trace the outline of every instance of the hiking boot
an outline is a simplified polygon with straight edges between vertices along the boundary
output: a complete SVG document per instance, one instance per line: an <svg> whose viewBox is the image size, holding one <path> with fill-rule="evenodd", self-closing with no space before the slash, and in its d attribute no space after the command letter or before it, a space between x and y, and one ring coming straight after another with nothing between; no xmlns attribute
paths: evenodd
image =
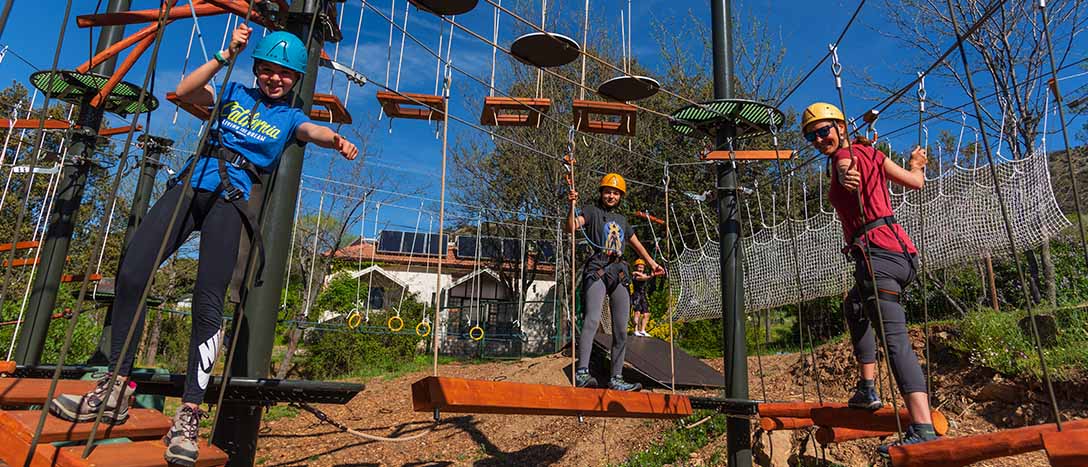
<svg viewBox="0 0 1088 467"><path fill-rule="evenodd" d="M76 422L85 422L94 420L100 407L105 404L101 421L111 425L123 424L129 416L130 401L135 391L136 384L123 377L117 378L108 394L107 390L111 377L110 372L101 376L93 390L83 395L69 394L63 394L50 401L49 409L52 414L64 420Z"/></svg>
<svg viewBox="0 0 1088 467"><path fill-rule="evenodd" d="M848 406L851 408L867 410L879 410L883 405L876 391L874 382L871 380L859 380L856 386L854 395L848 401Z"/></svg>
<svg viewBox="0 0 1088 467"><path fill-rule="evenodd" d="M594 388L598 386L598 382L590 373L588 369L578 369L576 375L575 379L576 387L581 388Z"/></svg>
<svg viewBox="0 0 1088 467"><path fill-rule="evenodd" d="M609 384L609 388L614 390L627 391L638 391L642 389L642 385L639 383L629 383L623 380L622 377L615 376L610 379Z"/></svg>
<svg viewBox="0 0 1088 467"><path fill-rule="evenodd" d="M198 408L183 404L178 410L173 420L173 425L163 440L167 447L164 457L169 464L190 467L195 467L199 451L197 442L198 438L200 420L207 417L207 413Z"/></svg>
<svg viewBox="0 0 1088 467"><path fill-rule="evenodd" d="M895 446L900 446L911 445L936 440L940 437L936 433L932 424L911 424L905 432L903 439L879 446L877 451L883 458L890 458L890 447Z"/></svg>

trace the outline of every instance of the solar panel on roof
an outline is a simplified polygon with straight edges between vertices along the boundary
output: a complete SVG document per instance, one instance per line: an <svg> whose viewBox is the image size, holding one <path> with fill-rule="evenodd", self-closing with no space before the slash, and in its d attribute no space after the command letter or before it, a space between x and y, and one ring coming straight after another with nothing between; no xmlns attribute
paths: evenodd
<svg viewBox="0 0 1088 467"><path fill-rule="evenodd" d="M377 244L377 250L382 253L401 254L431 255L435 256L447 254L448 235L443 235L441 242L437 234L425 233L418 233L390 230L385 230L380 233Z"/></svg>
<svg viewBox="0 0 1088 467"><path fill-rule="evenodd" d="M489 237L478 238L475 236L463 235L456 238L457 248L456 257L460 259L475 259L477 255L477 242L479 242L479 258L483 260L493 260L501 257L503 260L517 262L523 259L520 239ZM539 261L546 263L555 263L555 242L535 240L528 241L535 243Z"/></svg>

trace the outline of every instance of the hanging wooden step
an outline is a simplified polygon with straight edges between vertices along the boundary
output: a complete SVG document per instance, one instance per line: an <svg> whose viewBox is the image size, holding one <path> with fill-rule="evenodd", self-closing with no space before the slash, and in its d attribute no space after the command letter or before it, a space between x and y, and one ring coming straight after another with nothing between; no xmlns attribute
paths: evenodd
<svg viewBox="0 0 1088 467"><path fill-rule="evenodd" d="M674 419L692 415L690 400L685 396L647 392L634 392L506 382L482 381L433 376L421 379L412 385L413 408L418 412L483 413L496 414L644 418Z"/></svg>
<svg viewBox="0 0 1088 467"><path fill-rule="evenodd" d="M1079 467L1088 466L1088 429L1074 430L1068 430L1063 426L1064 432L1042 433L1041 439L1052 467Z"/></svg>
<svg viewBox="0 0 1088 467"><path fill-rule="evenodd" d="M0 361L0 375L9 375L15 372L17 367L16 362L12 361Z"/></svg>
<svg viewBox="0 0 1088 467"><path fill-rule="evenodd" d="M871 411L859 409L822 407L813 409L811 418L817 426L837 427L871 431L896 432L898 426L907 427L911 422L910 414L906 408L899 409L900 425L896 422L893 409L888 407L875 411ZM948 430L948 420L940 411L932 410L931 415L935 431L940 435L945 435Z"/></svg>
<svg viewBox="0 0 1088 467"><path fill-rule="evenodd" d="M98 133L100 136L104 136L108 137L117 135L126 134L135 131L142 131L142 125L136 125L134 130L132 126L115 127L109 128L104 128L100 129Z"/></svg>
<svg viewBox="0 0 1088 467"><path fill-rule="evenodd" d="M14 267L23 267L28 266L35 265L39 264L41 258L20 258L12 260L10 264ZM5 267L9 267L9 261L4 259L0 266Z"/></svg>
<svg viewBox="0 0 1088 467"><path fill-rule="evenodd" d="M125 423L117 425L100 424L96 439L122 438L137 439L155 439L164 435L171 428L172 420L157 410L132 408L129 412L129 418ZM79 423L67 421L51 415L46 418L39 441L45 443L86 440L89 436L93 423ZM0 412L0 428L15 439L29 444L39 420L40 410L13 410Z"/></svg>
<svg viewBox="0 0 1088 467"><path fill-rule="evenodd" d="M15 406L38 405L44 405L51 379L35 378L0 378L0 406ZM56 390L56 394L84 394L95 388L95 381L89 380L74 380L60 379Z"/></svg>
<svg viewBox="0 0 1088 467"><path fill-rule="evenodd" d="M761 160L787 160L793 157L793 150L741 150L733 151L732 158L729 151L723 150L717 150L708 153L701 157L702 160L711 161L746 160L746 161Z"/></svg>
<svg viewBox="0 0 1088 467"><path fill-rule="evenodd" d="M43 129L50 130L67 129L71 127L70 123L64 120L46 119L44 125L40 119L17 119L13 121L8 119L0 119L0 129L30 129L37 130L41 124Z"/></svg>
<svg viewBox="0 0 1088 467"><path fill-rule="evenodd" d="M538 127L542 120L543 114L548 112L552 103L551 99L545 98L518 98L489 96L485 98L484 107L481 114L480 123L487 126L515 126Z"/></svg>
<svg viewBox="0 0 1088 467"><path fill-rule="evenodd" d="M315 108L311 110L310 115L311 119L321 122L339 124L352 124L352 118L343 103L337 96L330 94L315 94L313 97L313 107L322 106L324 109Z"/></svg>
<svg viewBox="0 0 1088 467"><path fill-rule="evenodd" d="M947 438L913 445L892 447L889 451L893 466L902 467L960 467L985 460L1016 455L1043 449L1044 445L1041 435L1057 432L1056 425L1052 423L1039 425L955 438ZM1088 430L1088 419L1062 422L1063 430Z"/></svg>
<svg viewBox="0 0 1088 467"><path fill-rule="evenodd" d="M584 132L628 136L632 136L636 133L637 110L635 106L623 103L580 100L573 100L572 107L577 129Z"/></svg>
<svg viewBox="0 0 1088 467"><path fill-rule="evenodd" d="M82 282L84 279L84 275L80 274L63 274L61 277L60 282L63 283ZM99 281L104 277L100 274L90 274L88 281L93 282Z"/></svg>
<svg viewBox="0 0 1088 467"><path fill-rule="evenodd" d="M863 430L858 430L849 428L820 426L816 431L815 438L823 446L859 439L882 438L894 435L894 432Z"/></svg>
<svg viewBox="0 0 1088 467"><path fill-rule="evenodd" d="M760 427L765 431L788 430L794 430L801 429L813 426L814 422L811 418L791 417L760 417Z"/></svg>
<svg viewBox="0 0 1088 467"><path fill-rule="evenodd" d="M338 97L328 94L314 94L313 101L314 107L310 113L310 118L316 121L327 123L346 124L353 123L350 114ZM166 99L192 115L202 120L209 120L212 108L197 105L183 101L173 92L166 93ZM325 107L323 109L315 107Z"/></svg>
<svg viewBox="0 0 1088 467"><path fill-rule="evenodd" d="M127 443L116 443L97 445L88 458L81 458L84 446L73 446L60 448L57 456L56 467L169 467L164 458L166 447L162 440L153 440ZM194 467L217 467L226 465L229 459L226 453L202 439L199 443L199 455Z"/></svg>
<svg viewBox="0 0 1088 467"><path fill-rule="evenodd" d="M442 118L442 114L445 110L445 99L441 96L411 93L399 93L387 91L377 91L376 96L385 114L391 118L400 118L430 120L436 120Z"/></svg>

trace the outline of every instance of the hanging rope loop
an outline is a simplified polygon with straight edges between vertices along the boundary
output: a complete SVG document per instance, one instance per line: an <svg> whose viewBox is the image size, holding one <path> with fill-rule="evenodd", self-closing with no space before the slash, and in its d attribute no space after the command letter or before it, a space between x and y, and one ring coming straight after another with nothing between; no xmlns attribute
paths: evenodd
<svg viewBox="0 0 1088 467"><path fill-rule="evenodd" d="M918 75L919 79L918 85L917 96L919 100L919 111L923 113L926 112L926 97L927 95L925 87L925 75L919 71Z"/></svg>
<svg viewBox="0 0 1088 467"><path fill-rule="evenodd" d="M837 89L842 89L842 78L841 80L842 67L837 52L838 48L836 44L829 44L829 52L831 53L832 59L831 70L834 76Z"/></svg>

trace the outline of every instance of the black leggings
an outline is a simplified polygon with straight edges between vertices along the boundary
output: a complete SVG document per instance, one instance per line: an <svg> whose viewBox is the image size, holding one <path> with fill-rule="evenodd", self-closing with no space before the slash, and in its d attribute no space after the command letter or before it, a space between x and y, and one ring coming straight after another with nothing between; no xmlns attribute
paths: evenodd
<svg viewBox="0 0 1088 467"><path fill-rule="evenodd" d="M134 319L139 321L120 369L121 376L127 376L132 369L147 309L139 301L147 282L159 264L155 264L156 255L165 237L166 241L164 260L174 253L194 231L201 231L198 267L192 302L192 322L185 389L183 402L202 403L221 342L219 331L222 325L224 297L236 262L242 225L240 214L235 207L215 193L197 190L183 200L173 231L167 232L170 217L183 191L180 184L168 190L153 206L137 228L124 254L117 276L112 314L113 318L110 359L111 368L119 359L126 335Z"/></svg>
<svg viewBox="0 0 1088 467"><path fill-rule="evenodd" d="M909 258L903 253L871 247L870 259L876 280L876 286L880 291L880 306L891 366L901 393L926 392L927 388L921 367L911 345L906 325L906 311L897 299L915 276L915 266L913 258ZM876 338L879 330L874 330L873 323L879 322L872 287L865 287L871 281L867 265L860 253L855 251L855 287L850 290L845 305L845 311L855 355L859 363L876 363Z"/></svg>

